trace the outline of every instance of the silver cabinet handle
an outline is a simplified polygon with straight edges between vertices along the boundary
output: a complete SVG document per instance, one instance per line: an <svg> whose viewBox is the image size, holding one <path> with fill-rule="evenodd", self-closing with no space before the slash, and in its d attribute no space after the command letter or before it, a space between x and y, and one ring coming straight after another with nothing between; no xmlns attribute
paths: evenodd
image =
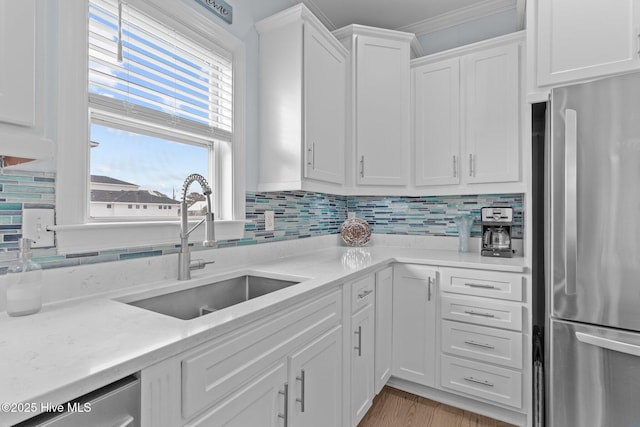
<svg viewBox="0 0 640 427"><path fill-rule="evenodd" d="M635 356L640 356L640 346L633 344L593 335L580 332L575 333L577 339L581 342L606 349L623 353Z"/></svg>
<svg viewBox="0 0 640 427"><path fill-rule="evenodd" d="M353 348L358 351L358 357L361 357L362 355L362 327L360 326L358 326L358 330L353 333L358 335L358 345Z"/></svg>
<svg viewBox="0 0 640 427"><path fill-rule="evenodd" d="M466 283L463 285L474 288L491 289L498 289L497 287L492 285L488 285L473 283Z"/></svg>
<svg viewBox="0 0 640 427"><path fill-rule="evenodd" d="M486 313L478 312L470 310L465 310L464 313L475 316L480 316L490 318L495 318L495 315L490 313Z"/></svg>
<svg viewBox="0 0 640 427"><path fill-rule="evenodd" d="M283 425L285 426L283 427L288 427L288 383L284 383L284 391L279 391L279 395L283 395L284 397L284 412L282 413L278 413L278 418L282 418L284 421Z"/></svg>
<svg viewBox="0 0 640 427"><path fill-rule="evenodd" d="M374 291L370 289L358 294L358 299L362 299L369 295Z"/></svg>
<svg viewBox="0 0 640 427"><path fill-rule="evenodd" d="M565 223L565 294L571 295L576 293L577 245L577 112L568 108L565 112L566 125L565 130Z"/></svg>
<svg viewBox="0 0 640 427"><path fill-rule="evenodd" d="M471 340L465 340L464 343L474 346L481 347L489 349L495 349L495 346L489 344L481 343L476 342Z"/></svg>
<svg viewBox="0 0 640 427"><path fill-rule="evenodd" d="M474 176L473 168L474 164L473 159L473 154L469 154L469 176L472 177Z"/></svg>
<svg viewBox="0 0 640 427"><path fill-rule="evenodd" d="M305 412L305 373L304 369L301 369L301 371L300 376L296 376L296 380L300 381L301 385L301 391L300 398L296 398L296 401L300 403L301 408L301 412Z"/></svg>
<svg viewBox="0 0 640 427"><path fill-rule="evenodd" d="M453 155L453 176L454 178L457 177L457 156L455 155Z"/></svg>
<svg viewBox="0 0 640 427"><path fill-rule="evenodd" d="M494 387L494 384L486 380L479 380L472 377L464 377L463 379L466 381L482 385L489 387Z"/></svg>
<svg viewBox="0 0 640 427"><path fill-rule="evenodd" d="M428 277L428 301L431 301L432 293L432 287L433 279L432 277Z"/></svg>
<svg viewBox="0 0 640 427"><path fill-rule="evenodd" d="M360 165L360 176L363 177L364 177L364 156L361 156Z"/></svg>
<svg viewBox="0 0 640 427"><path fill-rule="evenodd" d="M314 161L314 144L312 144L312 146L307 149L307 165L313 167Z"/></svg>

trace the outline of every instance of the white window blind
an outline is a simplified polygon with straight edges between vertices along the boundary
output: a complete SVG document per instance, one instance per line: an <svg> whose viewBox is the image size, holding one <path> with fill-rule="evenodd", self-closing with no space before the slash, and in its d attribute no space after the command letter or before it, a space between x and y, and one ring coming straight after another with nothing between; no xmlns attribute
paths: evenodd
<svg viewBox="0 0 640 427"><path fill-rule="evenodd" d="M213 139L231 142L232 138L233 109L232 76L232 56L202 46L166 25L144 14L122 1L114 0L90 0L89 9L89 103L92 110L92 120L99 122L106 122L126 128L147 129L151 134L163 129L183 140L193 143L207 143Z"/></svg>

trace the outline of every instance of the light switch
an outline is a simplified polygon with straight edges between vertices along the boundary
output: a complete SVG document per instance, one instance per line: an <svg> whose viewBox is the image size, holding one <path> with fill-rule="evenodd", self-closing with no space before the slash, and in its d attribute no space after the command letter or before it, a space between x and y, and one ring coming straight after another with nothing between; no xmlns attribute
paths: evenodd
<svg viewBox="0 0 640 427"><path fill-rule="evenodd" d="M22 237L32 239L31 248L37 248L52 247L55 245L54 240L54 231L47 231L47 227L54 226L54 209L24 209L22 216Z"/></svg>

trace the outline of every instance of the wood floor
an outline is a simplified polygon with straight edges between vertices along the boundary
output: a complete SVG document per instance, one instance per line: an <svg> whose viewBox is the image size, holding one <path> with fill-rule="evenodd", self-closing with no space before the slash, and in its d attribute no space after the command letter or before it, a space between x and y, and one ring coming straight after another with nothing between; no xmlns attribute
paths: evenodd
<svg viewBox="0 0 640 427"><path fill-rule="evenodd" d="M357 427L514 427L512 425L483 416L446 405L386 386L374 400L371 408Z"/></svg>

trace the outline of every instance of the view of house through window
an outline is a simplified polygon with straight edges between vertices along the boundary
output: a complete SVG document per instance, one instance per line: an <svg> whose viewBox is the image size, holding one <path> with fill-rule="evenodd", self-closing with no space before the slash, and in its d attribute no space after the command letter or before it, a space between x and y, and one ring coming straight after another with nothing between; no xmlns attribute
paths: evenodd
<svg viewBox="0 0 640 427"><path fill-rule="evenodd" d="M183 180L192 172L208 177L208 148L175 142L94 124L91 129L90 170L91 177L90 186L91 191L90 214L93 218L120 217L179 218ZM190 215L202 215L204 206L206 213L206 203L197 184L190 189L187 199Z"/></svg>
<svg viewBox="0 0 640 427"><path fill-rule="evenodd" d="M90 218L179 218L183 180L192 173L199 173L207 179L215 194L220 193L210 178L214 175L216 142L229 144L233 141L232 126L233 99L232 68L232 55L169 17L137 9L135 1L121 3L116 0L89 0L89 115L91 123L90 148ZM204 197L196 184L188 197L191 215L203 214ZM219 197L216 202L223 204L227 201Z"/></svg>

